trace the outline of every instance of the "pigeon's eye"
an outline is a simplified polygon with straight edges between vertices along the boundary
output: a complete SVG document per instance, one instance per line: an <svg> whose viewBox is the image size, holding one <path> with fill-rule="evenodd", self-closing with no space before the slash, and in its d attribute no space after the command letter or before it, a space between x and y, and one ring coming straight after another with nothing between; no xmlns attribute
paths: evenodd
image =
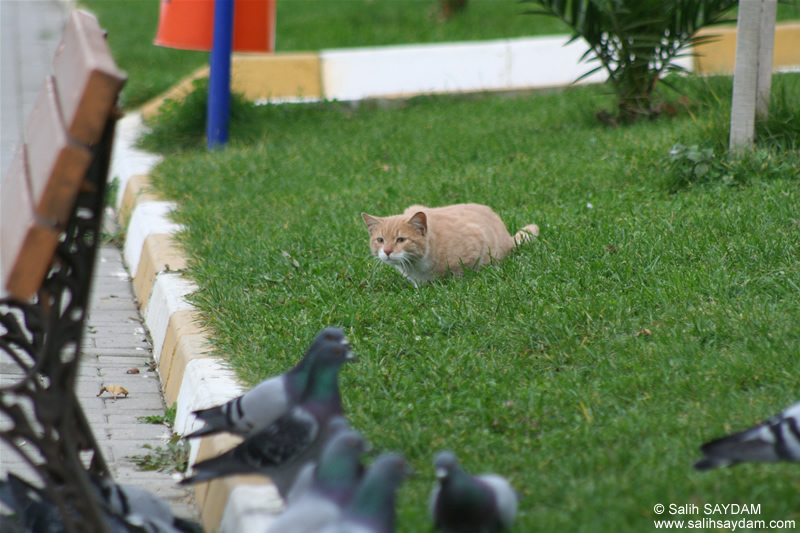
<svg viewBox="0 0 800 533"><path fill-rule="evenodd" d="M383 243L384 241L385 240L381 237L378 237L377 240L378 243Z"/></svg>
<svg viewBox="0 0 800 533"><path fill-rule="evenodd" d="M401 243L406 241L406 238L402 237L398 237L396 240L396 242Z"/></svg>

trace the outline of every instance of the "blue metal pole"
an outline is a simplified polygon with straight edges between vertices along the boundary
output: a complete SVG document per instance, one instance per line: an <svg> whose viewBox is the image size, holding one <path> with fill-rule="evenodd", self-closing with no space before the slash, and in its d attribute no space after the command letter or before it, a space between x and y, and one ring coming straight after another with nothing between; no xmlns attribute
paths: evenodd
<svg viewBox="0 0 800 533"><path fill-rule="evenodd" d="M209 93L207 107L207 146L209 150L226 144L228 140L228 128L230 113L230 71L233 35L233 24L234 0L215 0L212 50L210 56Z"/></svg>

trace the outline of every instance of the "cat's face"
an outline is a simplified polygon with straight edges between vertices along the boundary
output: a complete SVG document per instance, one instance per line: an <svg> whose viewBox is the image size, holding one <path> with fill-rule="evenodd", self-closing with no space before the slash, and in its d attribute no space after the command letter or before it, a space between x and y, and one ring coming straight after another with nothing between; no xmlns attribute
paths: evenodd
<svg viewBox="0 0 800 533"><path fill-rule="evenodd" d="M404 270L425 256L427 249L427 222L424 213L418 213L412 217L398 215L381 218L362 213L362 217L368 228L370 236L370 247L373 254L387 264L400 268Z"/></svg>

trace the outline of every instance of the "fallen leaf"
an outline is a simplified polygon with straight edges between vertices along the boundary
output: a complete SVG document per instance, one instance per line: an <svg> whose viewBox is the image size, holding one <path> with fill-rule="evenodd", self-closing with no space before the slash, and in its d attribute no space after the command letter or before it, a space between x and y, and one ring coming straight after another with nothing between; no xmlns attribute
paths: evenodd
<svg viewBox="0 0 800 533"><path fill-rule="evenodd" d="M123 394L126 398L129 393L124 387L117 385L109 385L107 386L103 386L97 396L101 396L104 391L110 393L115 400L119 396Z"/></svg>
<svg viewBox="0 0 800 533"><path fill-rule="evenodd" d="M648 336L652 335L652 331L647 328L645 328L643 329L637 333L637 336L643 336L641 335Z"/></svg>
<svg viewBox="0 0 800 533"><path fill-rule="evenodd" d="M132 368L128 370L125 372L128 374L136 374L140 373L140 370L137 368Z"/></svg>
<svg viewBox="0 0 800 533"><path fill-rule="evenodd" d="M281 253L296 269L300 269L301 267L300 263L295 259L287 252L285 251L281 251Z"/></svg>

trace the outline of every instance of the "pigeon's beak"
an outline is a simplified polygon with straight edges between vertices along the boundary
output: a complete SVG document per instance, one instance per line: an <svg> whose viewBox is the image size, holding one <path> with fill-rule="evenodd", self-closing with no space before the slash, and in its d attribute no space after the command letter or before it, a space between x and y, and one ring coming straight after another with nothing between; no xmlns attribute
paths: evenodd
<svg viewBox="0 0 800 533"><path fill-rule="evenodd" d="M435 473L436 477L439 479L443 479L447 477L448 471L444 468L436 468Z"/></svg>
<svg viewBox="0 0 800 533"><path fill-rule="evenodd" d="M350 361L357 361L356 355L352 352L352 348L349 342L346 339L342 341L342 345L345 349L346 353L345 360Z"/></svg>

